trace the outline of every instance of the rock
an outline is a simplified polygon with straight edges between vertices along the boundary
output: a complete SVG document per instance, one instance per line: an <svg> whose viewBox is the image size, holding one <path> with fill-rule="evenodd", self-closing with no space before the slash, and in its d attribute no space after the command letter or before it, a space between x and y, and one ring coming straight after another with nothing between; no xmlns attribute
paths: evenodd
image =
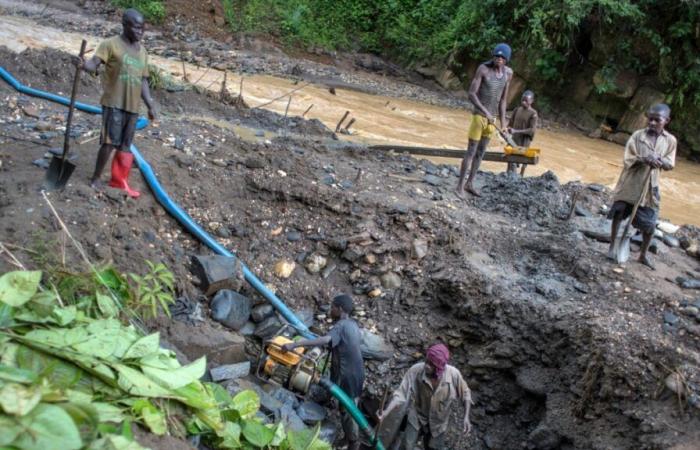
<svg viewBox="0 0 700 450"><path fill-rule="evenodd" d="M657 103L664 102L667 95L648 86L640 86L634 93L634 95L628 105L627 109L620 120L618 125L618 129L631 133L647 126L646 112L648 111L649 107Z"/></svg>
<svg viewBox="0 0 700 450"><path fill-rule="evenodd" d="M33 161L32 164L40 168L44 169L48 169L49 165L50 165L49 161L43 158L41 158Z"/></svg>
<svg viewBox="0 0 700 450"><path fill-rule="evenodd" d="M54 131L56 128L54 125L48 122L44 121L39 121L34 125L34 129L37 131L46 132L50 131Z"/></svg>
<svg viewBox="0 0 700 450"><path fill-rule="evenodd" d="M327 279L333 272L336 268L336 265L332 263L331 264L324 268L321 275L323 279Z"/></svg>
<svg viewBox="0 0 700 450"><path fill-rule="evenodd" d="M696 242L691 240L684 236L681 236L679 239L680 246L683 250L687 250L690 247Z"/></svg>
<svg viewBox="0 0 700 450"><path fill-rule="evenodd" d="M589 238L604 242L610 242L611 228L611 221L605 218L593 217L581 217L576 219L576 221L579 231Z"/></svg>
<svg viewBox="0 0 700 450"><path fill-rule="evenodd" d="M665 244L669 247L672 248L676 248L680 247L680 243L678 239L668 234L665 234L662 239L664 243Z"/></svg>
<svg viewBox="0 0 700 450"><path fill-rule="evenodd" d="M249 321L239 330L238 330L241 335L245 336L249 336L253 335L256 327L255 323L251 321Z"/></svg>
<svg viewBox="0 0 700 450"><path fill-rule="evenodd" d="M262 339L267 339L277 333L282 326L281 321L274 315L264 320L258 324L253 335Z"/></svg>
<svg viewBox="0 0 700 450"><path fill-rule="evenodd" d="M202 255L192 257L192 273L201 281L199 286L205 295L209 296L222 289L239 290L243 284L244 278L240 264L237 258L215 255L216 256Z"/></svg>
<svg viewBox="0 0 700 450"><path fill-rule="evenodd" d="M182 138L178 137L176 138L175 138L173 146L178 150L183 151L185 148L185 142Z"/></svg>
<svg viewBox="0 0 700 450"><path fill-rule="evenodd" d="M347 261L354 262L358 260L363 254L361 250L358 247L354 246L350 246L342 253L341 257L347 260Z"/></svg>
<svg viewBox="0 0 700 450"><path fill-rule="evenodd" d="M660 250L660 242L656 238L652 238L649 248L650 249L648 250L654 254L658 254ZM632 237L630 241L631 242L637 244L637 245L641 246L643 239L643 238L642 234L637 234L633 236Z"/></svg>
<svg viewBox="0 0 700 450"><path fill-rule="evenodd" d="M681 309L680 311L684 314L688 315L692 317L697 317L700 312L700 309L694 306L688 306L686 307Z"/></svg>
<svg viewBox="0 0 700 450"><path fill-rule="evenodd" d="M250 372L251 364L249 360L241 363L219 366L209 371L214 382L218 382L246 377Z"/></svg>
<svg viewBox="0 0 700 450"><path fill-rule="evenodd" d="M596 183L587 185L587 188L592 191L597 192L602 192L605 190L605 186L604 186L600 184L594 184Z"/></svg>
<svg viewBox="0 0 700 450"><path fill-rule="evenodd" d="M607 140L615 143L619 145L626 145L626 143L629 139L631 135L629 133L623 132L617 132L612 134L607 137Z"/></svg>
<svg viewBox="0 0 700 450"><path fill-rule="evenodd" d="M310 425L314 425L324 420L326 416L326 411L323 407L316 403L309 401L303 401L296 411L298 416L306 423Z"/></svg>
<svg viewBox="0 0 700 450"><path fill-rule="evenodd" d="M265 168L267 164L266 163L261 157L255 156L249 156L244 160L243 164L248 168L251 169L260 169Z"/></svg>
<svg viewBox="0 0 700 450"><path fill-rule="evenodd" d="M369 291L367 295L371 298L375 298L381 296L382 294L382 293L381 289L377 288L375 288L370 291Z"/></svg>
<svg viewBox="0 0 700 450"><path fill-rule="evenodd" d="M288 405L295 410L299 407L300 402L294 393L284 388L280 387L275 389L269 393L272 397L280 402L284 405Z"/></svg>
<svg viewBox="0 0 700 450"><path fill-rule="evenodd" d="M301 240L302 238L302 234L297 231L289 231L286 236L287 240L290 242L296 242Z"/></svg>
<svg viewBox="0 0 700 450"><path fill-rule="evenodd" d="M265 132L262 130L256 130L255 132L255 136L258 137L265 137Z"/></svg>
<svg viewBox="0 0 700 450"><path fill-rule="evenodd" d="M299 431L303 430L307 428L307 426L297 414L292 407L286 404L282 404L284 405L279 409L279 417L277 417L277 420L285 424L285 427L289 430L295 431Z"/></svg>
<svg viewBox="0 0 700 450"><path fill-rule="evenodd" d="M442 184L443 180L443 179L438 176L432 175L425 175L423 178L423 182L424 182L432 186L438 186Z"/></svg>
<svg viewBox="0 0 700 450"><path fill-rule="evenodd" d="M679 374L674 372L667 376L664 382L665 386L672 392L678 395L685 395L684 383L682 379Z"/></svg>
<svg viewBox="0 0 700 450"><path fill-rule="evenodd" d="M211 314L213 319L234 330L238 330L244 326L250 317L251 311L251 303L248 298L234 291L224 289L217 292L211 303Z"/></svg>
<svg viewBox="0 0 700 450"><path fill-rule="evenodd" d="M400 276L394 272L388 272L380 277L382 286L386 289L395 289L400 287L402 283Z"/></svg>
<svg viewBox="0 0 700 450"><path fill-rule="evenodd" d="M689 256L697 258L700 258L700 245L697 243L693 243L693 244L686 248L686 252Z"/></svg>
<svg viewBox="0 0 700 450"><path fill-rule="evenodd" d="M306 258L305 264L305 268L311 273L318 273L325 268L327 264L327 259L323 256L315 253Z"/></svg>
<svg viewBox="0 0 700 450"><path fill-rule="evenodd" d="M308 327L312 327L314 320L314 311L309 308L305 308L300 310L294 311L298 319Z"/></svg>
<svg viewBox="0 0 700 450"><path fill-rule="evenodd" d="M665 311L663 316L664 318L664 322L672 326L678 325L679 319L676 315L669 311Z"/></svg>
<svg viewBox="0 0 700 450"><path fill-rule="evenodd" d="M261 410L265 413L274 415L278 417L280 411L284 404L270 395L257 384L250 381L244 378L239 378L241 379L232 380L226 383L225 386L229 393L233 396L244 390L253 390L259 395Z"/></svg>
<svg viewBox="0 0 700 450"><path fill-rule="evenodd" d="M590 211L583 207L577 204L575 207L574 211L577 216L586 217L590 217L593 215Z"/></svg>
<svg viewBox="0 0 700 450"><path fill-rule="evenodd" d="M423 239L414 239L412 243L412 251L413 257L420 260L426 256L428 251L428 242Z"/></svg>
<svg viewBox="0 0 700 450"><path fill-rule="evenodd" d="M23 112L26 116L38 119L40 118L39 111L36 107L30 105L26 105L21 107Z"/></svg>
<svg viewBox="0 0 700 450"><path fill-rule="evenodd" d="M251 318L255 323L259 323L274 314L274 310L273 306L267 303L256 306L252 309L251 314Z"/></svg>
<svg viewBox="0 0 700 450"><path fill-rule="evenodd" d="M328 420L323 422L320 429L319 438L326 442L333 443L335 442L338 432L336 424L332 420Z"/></svg>
<svg viewBox="0 0 700 450"><path fill-rule="evenodd" d="M663 221L659 221L657 224L657 228L661 231L666 234L674 234L678 231L680 227L669 222Z"/></svg>
<svg viewBox="0 0 700 450"><path fill-rule="evenodd" d="M694 279L688 278L686 279L681 279L683 280L679 282L680 287L686 289L700 289L700 279Z"/></svg>
<svg viewBox="0 0 700 450"><path fill-rule="evenodd" d="M221 237L222 238L229 238L231 237L231 233L229 229L225 226L219 226L216 232L217 236Z"/></svg>
<svg viewBox="0 0 700 450"><path fill-rule="evenodd" d="M364 359L371 359L381 361L389 360L393 355L394 349L392 345L388 343L380 336L372 333L365 328L360 329L361 339L361 351Z"/></svg>
<svg viewBox="0 0 700 450"><path fill-rule="evenodd" d="M364 258L366 263L369 264L374 264L376 261L377 260L376 255L375 255L372 253L367 253Z"/></svg>
<svg viewBox="0 0 700 450"><path fill-rule="evenodd" d="M243 362L248 360L245 348L245 338L239 334L230 332L225 329L218 328L207 322L199 323L196 327L177 321L172 321L167 326L167 340L177 348L181 349L187 358L192 361L204 355L209 363L215 366Z"/></svg>
<svg viewBox="0 0 700 450"><path fill-rule="evenodd" d="M559 448L562 439L560 435L555 431L546 426L540 425L528 435L528 440L534 449L539 450L554 450Z"/></svg>
<svg viewBox="0 0 700 450"><path fill-rule="evenodd" d="M275 265L273 270L275 275L279 278L285 279L289 278L295 269L296 265L294 261L286 260L279 260Z"/></svg>

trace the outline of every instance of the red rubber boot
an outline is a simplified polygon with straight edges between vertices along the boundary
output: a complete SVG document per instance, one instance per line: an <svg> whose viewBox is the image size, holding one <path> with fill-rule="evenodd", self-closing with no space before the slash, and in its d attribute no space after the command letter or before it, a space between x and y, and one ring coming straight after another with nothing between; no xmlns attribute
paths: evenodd
<svg viewBox="0 0 700 450"><path fill-rule="evenodd" d="M112 176L109 185L116 188L126 191L129 196L133 198L138 198L141 193L130 188L127 181L134 157L131 152L116 151L113 159L111 168Z"/></svg>

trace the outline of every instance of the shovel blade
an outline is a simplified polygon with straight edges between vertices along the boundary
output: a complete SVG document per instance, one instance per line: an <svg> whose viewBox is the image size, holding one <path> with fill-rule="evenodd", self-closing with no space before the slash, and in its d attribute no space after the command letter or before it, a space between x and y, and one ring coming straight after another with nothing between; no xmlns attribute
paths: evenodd
<svg viewBox="0 0 700 450"><path fill-rule="evenodd" d="M630 246L631 236L628 235L618 241L618 245L615 246L615 259L618 264L624 263L628 261L630 256Z"/></svg>
<svg viewBox="0 0 700 450"><path fill-rule="evenodd" d="M51 161L46 176L45 185L46 189L52 190L57 189L63 189L67 183L76 166L68 160L64 162L62 158L54 156Z"/></svg>

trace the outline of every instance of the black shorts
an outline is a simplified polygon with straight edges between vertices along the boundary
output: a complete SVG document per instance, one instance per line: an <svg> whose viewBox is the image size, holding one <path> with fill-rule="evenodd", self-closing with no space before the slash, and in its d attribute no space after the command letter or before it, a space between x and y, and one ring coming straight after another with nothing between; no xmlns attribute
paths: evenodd
<svg viewBox="0 0 700 450"><path fill-rule="evenodd" d="M654 233L655 231L658 218L658 210L654 208L640 206L637 211L633 220L632 225L636 228L644 233ZM611 219L615 218L616 216L624 220L631 215L634 205L623 201L615 201L608 214L608 218Z"/></svg>
<svg viewBox="0 0 700 450"><path fill-rule="evenodd" d="M123 151L128 151L132 143L136 128L136 123L138 118L138 114L115 108L102 106L102 124L100 140L100 145L111 145Z"/></svg>

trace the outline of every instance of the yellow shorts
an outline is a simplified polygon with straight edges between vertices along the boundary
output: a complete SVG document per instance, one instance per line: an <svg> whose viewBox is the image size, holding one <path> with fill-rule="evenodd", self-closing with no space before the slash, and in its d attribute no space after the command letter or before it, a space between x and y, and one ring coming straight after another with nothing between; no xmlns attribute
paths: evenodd
<svg viewBox="0 0 700 450"><path fill-rule="evenodd" d="M487 118L482 116L478 114L473 114L471 122L469 129L468 136L469 140L480 141L481 139L490 138L492 137L496 130L495 125L489 123Z"/></svg>

